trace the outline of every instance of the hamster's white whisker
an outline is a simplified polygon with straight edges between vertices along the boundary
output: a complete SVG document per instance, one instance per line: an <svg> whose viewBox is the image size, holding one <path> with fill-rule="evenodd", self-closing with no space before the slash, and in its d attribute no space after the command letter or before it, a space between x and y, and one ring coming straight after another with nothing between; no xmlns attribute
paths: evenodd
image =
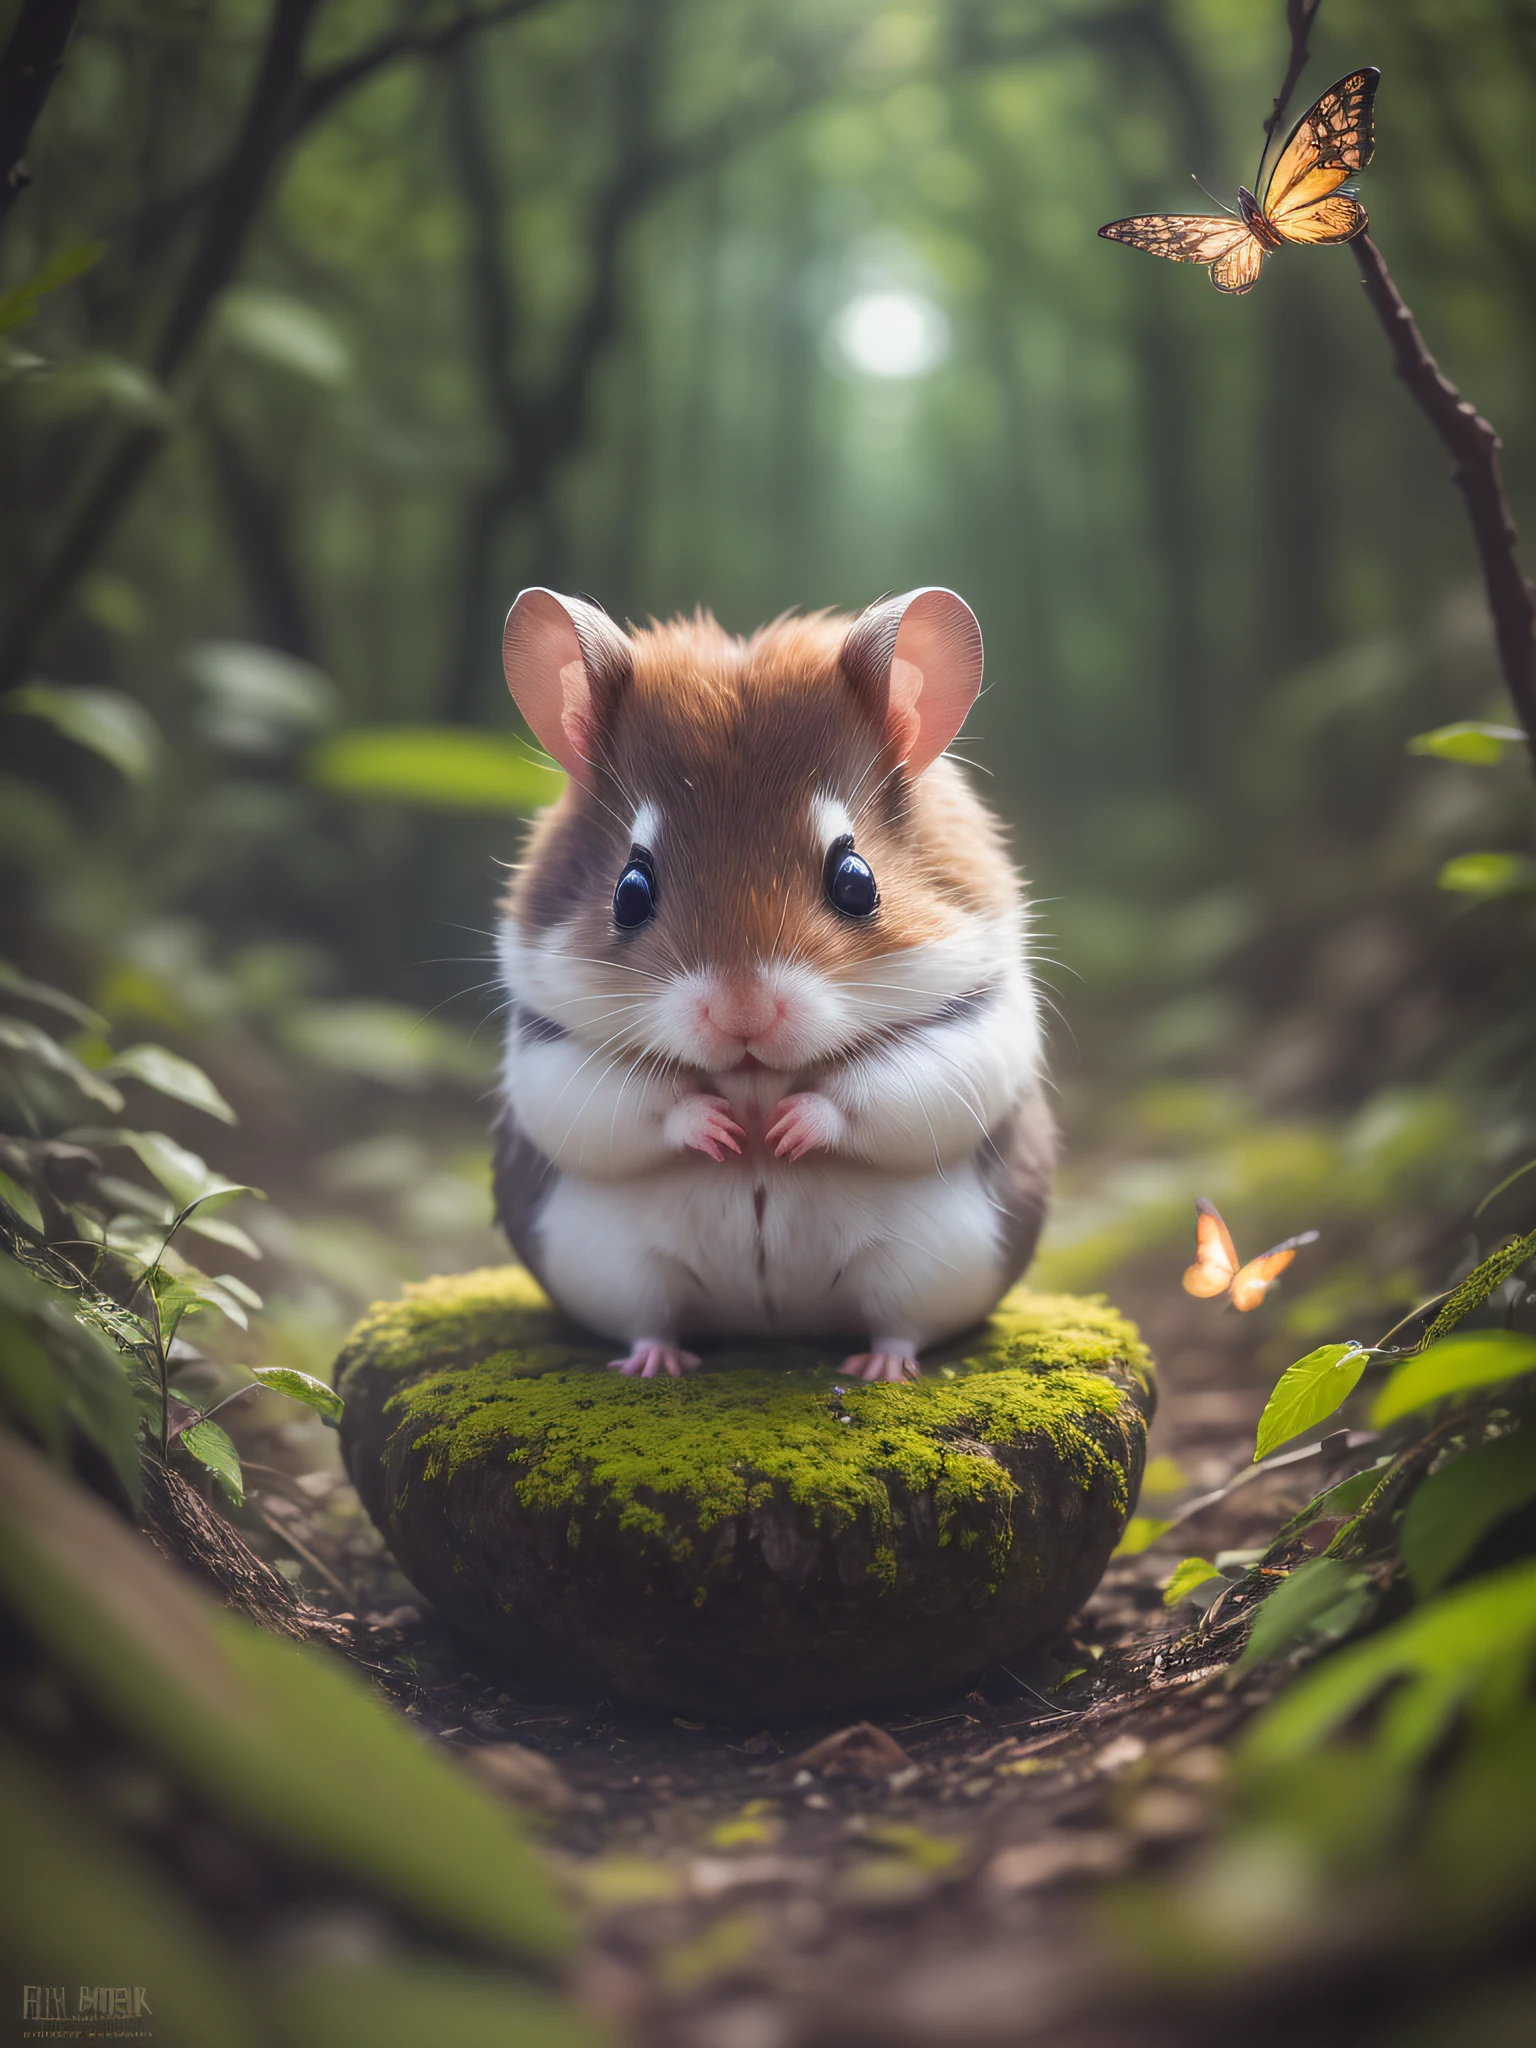
<svg viewBox="0 0 1536 2048"><path fill-rule="evenodd" d="M568 1126L565 1135L560 1142L561 1149L568 1143L588 1105L597 1091L612 1074L614 1062L609 1061L601 1070L576 1112ZM551 1110L558 1106L566 1091L562 1089L561 1094L551 1106ZM583 1071L590 1063L590 1059L583 1062L581 1067L576 1070L577 1075ZM643 1051L637 1058L636 1065L647 1056ZM609 1044L616 1043L617 1039L608 1041ZM572 1074L571 1079L575 1079L576 1075Z"/></svg>
<svg viewBox="0 0 1536 2048"><path fill-rule="evenodd" d="M854 816L855 827L873 803L877 801L887 784L902 772L903 764L899 762L894 764L873 788L867 793Z"/></svg>
<svg viewBox="0 0 1536 2048"><path fill-rule="evenodd" d="M853 811L854 801L869 775L882 757L878 749L869 755L863 770L848 795L846 807L856 819L859 814Z"/></svg>
<svg viewBox="0 0 1536 2048"><path fill-rule="evenodd" d="M620 1043L625 1037L629 1027L624 1026L595 1047L572 1073L549 1106L551 1112L557 1109L571 1086L594 1060L602 1057L611 1047ZM596 1085L600 1085L601 1080L610 1068L605 1067Z"/></svg>
<svg viewBox="0 0 1536 2048"><path fill-rule="evenodd" d="M648 1057L646 1052L642 1051L632 1063L621 1082L610 1120L609 1137L609 1157L612 1161L618 1114L631 1079Z"/></svg>
<svg viewBox="0 0 1536 2048"><path fill-rule="evenodd" d="M654 981L663 982L666 978L628 962L597 956L585 956L561 952L555 956L559 961L574 964L598 966L615 971L632 974Z"/></svg>

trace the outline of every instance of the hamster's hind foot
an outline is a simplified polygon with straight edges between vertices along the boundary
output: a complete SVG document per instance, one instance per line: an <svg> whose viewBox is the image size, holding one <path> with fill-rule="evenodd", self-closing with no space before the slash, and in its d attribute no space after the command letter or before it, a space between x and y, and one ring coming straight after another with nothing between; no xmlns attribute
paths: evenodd
<svg viewBox="0 0 1536 2048"><path fill-rule="evenodd" d="M609 1361L608 1368L630 1377L652 1378L662 1374L675 1377L697 1370L701 1362L698 1356L681 1350L672 1344L656 1340L638 1339L626 1358Z"/></svg>
<svg viewBox="0 0 1536 2048"><path fill-rule="evenodd" d="M896 1340L876 1340L877 1348L867 1353L850 1355L838 1369L841 1374L858 1377L870 1382L901 1382L921 1377L915 1347Z"/></svg>

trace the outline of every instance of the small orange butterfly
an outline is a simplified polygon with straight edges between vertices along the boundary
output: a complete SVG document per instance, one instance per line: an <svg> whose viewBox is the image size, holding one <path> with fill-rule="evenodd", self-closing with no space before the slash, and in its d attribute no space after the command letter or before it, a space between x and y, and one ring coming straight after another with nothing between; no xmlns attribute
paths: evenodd
<svg viewBox="0 0 1536 2048"><path fill-rule="evenodd" d="M1298 1248L1317 1240L1319 1233L1313 1229L1283 1242L1242 1266L1229 1231L1215 1206L1203 1197L1197 1198L1195 1260L1184 1272L1182 1284L1187 1293L1203 1299L1227 1294L1233 1307L1244 1313L1258 1307L1282 1271L1291 1263Z"/></svg>
<svg viewBox="0 0 1536 2048"><path fill-rule="evenodd" d="M1286 244L1324 244L1346 242L1364 230L1368 216L1357 200L1340 189L1350 176L1368 167L1374 150L1373 101L1381 73L1369 66L1338 81L1300 118L1284 145L1261 199L1240 187L1237 215L1149 214L1113 222L1099 229L1099 235L1174 261L1208 264L1212 283L1223 293L1241 295L1256 285L1266 256Z"/></svg>

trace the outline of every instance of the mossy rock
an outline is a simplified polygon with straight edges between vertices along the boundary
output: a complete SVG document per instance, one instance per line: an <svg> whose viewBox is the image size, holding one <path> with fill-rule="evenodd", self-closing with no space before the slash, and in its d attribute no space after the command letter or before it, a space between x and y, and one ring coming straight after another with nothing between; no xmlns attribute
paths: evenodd
<svg viewBox="0 0 1536 2048"><path fill-rule="evenodd" d="M1133 1326L1099 1300L1013 1294L978 1332L930 1356L918 1383L866 1385L836 1376L836 1350L788 1344L713 1352L693 1377L636 1382L604 1370L612 1349L566 1323L522 1270L507 1267L429 1281L374 1309L353 1332L338 1366L344 1455L360 1494L409 1577L440 1611L524 1680L707 1717L750 1719L857 1708L928 1697L1010 1659L1068 1617L1094 1587L1135 1503L1154 1398L1151 1361Z"/></svg>

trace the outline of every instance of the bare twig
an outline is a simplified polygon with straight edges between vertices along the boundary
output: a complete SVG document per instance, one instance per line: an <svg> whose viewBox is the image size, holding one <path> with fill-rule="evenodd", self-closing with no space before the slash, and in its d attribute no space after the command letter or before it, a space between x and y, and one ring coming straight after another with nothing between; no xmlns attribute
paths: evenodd
<svg viewBox="0 0 1536 2048"><path fill-rule="evenodd" d="M226 166L179 290L175 294L152 358L153 375L166 387L172 384L187 363L220 292L232 276L274 167L292 133L292 112L301 87L303 46L321 0L278 0L239 138ZM15 683L24 668L34 637L58 609L111 534L158 453L168 428L162 419L136 427L119 441L59 536L9 625L0 652L0 684Z"/></svg>
<svg viewBox="0 0 1536 2048"><path fill-rule="evenodd" d="M1396 371L1452 458L1454 480L1463 495L1481 563L1502 674L1525 735L1536 773L1536 592L1523 572L1518 553L1518 536L1504 487L1500 462L1501 441L1495 429L1445 375L1427 347L1377 245L1363 232L1352 244L1368 298L1392 349ZM1286 0L1291 49L1284 80L1265 128L1267 148L1308 58L1308 37L1322 0Z"/></svg>
<svg viewBox="0 0 1536 2048"><path fill-rule="evenodd" d="M171 386L189 362L221 291L233 276L275 169L298 135L348 94L396 60L449 53L478 33L532 11L544 0L503 0L479 10L464 9L439 30L393 32L320 72L306 76L301 63L307 34L322 0L277 0L259 73L239 136L221 168L193 196L209 199L201 233L154 352L152 370L161 383ZM114 531L165 441L167 422L147 422L121 438L86 491L48 554L0 640L0 689L20 681L35 638L54 617ZM44 13L51 0L37 0Z"/></svg>
<svg viewBox="0 0 1536 2048"><path fill-rule="evenodd" d="M1270 115L1264 123L1265 155L1283 121L1292 95L1310 58L1309 41L1310 33L1322 0L1287 0L1286 15L1291 44L1287 67Z"/></svg>
<svg viewBox="0 0 1536 2048"><path fill-rule="evenodd" d="M400 60L444 58L484 31L512 23L548 4L548 0L498 0L498 4L457 12L440 29L403 30L382 35L362 49L306 77L294 106L289 144L345 98ZM227 169L227 160L142 209L113 231L132 248L136 261L145 262L176 236L217 188Z"/></svg>
<svg viewBox="0 0 1536 2048"><path fill-rule="evenodd" d="M512 22L545 4L547 0L496 0L496 4L458 12L443 26L435 30L403 31L386 34L360 51L311 76L305 83L295 114L295 133L329 110L334 103L391 64L405 58L439 58L449 56L482 31Z"/></svg>
<svg viewBox="0 0 1536 2048"><path fill-rule="evenodd" d="M1536 595L1519 562L1517 534L1502 480L1499 435L1444 374L1426 346L1377 246L1368 234L1360 234L1352 244L1368 298L1381 323L1394 356L1396 370L1453 460L1453 478L1463 495L1478 551L1504 680L1525 734L1536 773Z"/></svg>
<svg viewBox="0 0 1536 2048"><path fill-rule="evenodd" d="M0 62L0 224L29 180L26 155L33 129L60 70L78 11L78 0L25 0Z"/></svg>
<svg viewBox="0 0 1536 2048"><path fill-rule="evenodd" d="M145 1461L144 1528L159 1553L210 1583L226 1604L266 1629L304 1641L322 1641L342 1650L350 1647L351 1635L345 1625L308 1602L246 1544L236 1529L210 1507L180 1474L155 1460Z"/></svg>

